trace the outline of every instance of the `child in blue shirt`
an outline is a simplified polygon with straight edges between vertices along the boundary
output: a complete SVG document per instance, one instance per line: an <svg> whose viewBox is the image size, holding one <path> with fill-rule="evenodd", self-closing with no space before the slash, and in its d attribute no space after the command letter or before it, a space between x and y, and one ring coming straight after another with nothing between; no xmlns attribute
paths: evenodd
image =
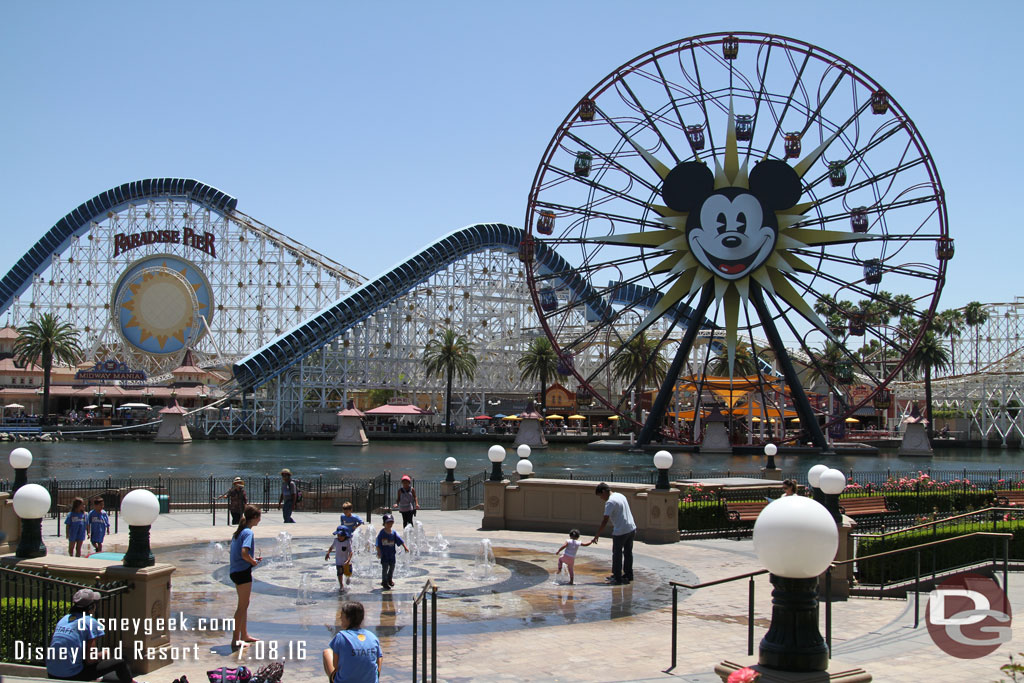
<svg viewBox="0 0 1024 683"><path fill-rule="evenodd" d="M102 552L102 546L105 536L110 530L109 518L107 514L104 510L104 501L102 497L98 497L93 500L93 509L88 516L89 536L95 552Z"/></svg>
<svg viewBox="0 0 1024 683"><path fill-rule="evenodd" d="M342 514L340 518L340 524L348 529L350 537L354 538L355 530L365 522L362 519L352 513L353 507L351 502L346 501L342 506Z"/></svg>
<svg viewBox="0 0 1024 683"><path fill-rule="evenodd" d="M382 568L382 590L387 591L394 587L393 576L395 566L397 546L402 546L408 554L409 549L399 535L393 531L394 519L392 515L388 514L383 517L384 528L380 531L376 540L377 555L381 562Z"/></svg>
<svg viewBox="0 0 1024 683"><path fill-rule="evenodd" d="M66 536L68 540L68 555L81 557L82 545L86 538L87 516L85 508L85 503L83 499L76 497L72 502L72 507L65 520L66 532Z"/></svg>
<svg viewBox="0 0 1024 683"><path fill-rule="evenodd" d="M378 683L382 661L382 650L376 635L362 627L365 612L362 604L358 602L346 602L342 604L338 617L339 629L322 654L324 670L331 683Z"/></svg>

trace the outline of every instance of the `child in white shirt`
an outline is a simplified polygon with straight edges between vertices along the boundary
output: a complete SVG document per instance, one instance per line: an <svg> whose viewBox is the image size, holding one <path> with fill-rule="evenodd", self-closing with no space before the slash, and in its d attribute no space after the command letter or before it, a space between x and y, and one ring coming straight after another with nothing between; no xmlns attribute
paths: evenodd
<svg viewBox="0 0 1024 683"><path fill-rule="evenodd" d="M340 525L336 528L334 541L325 556L325 561L329 559L331 554L335 553L336 568L340 591L344 592L346 588L346 577L348 586L351 586L352 568L351 562L352 554L351 533L345 525Z"/></svg>
<svg viewBox="0 0 1024 683"><path fill-rule="evenodd" d="M574 563L579 547L591 545L593 540L583 543L579 542L580 532L576 529L572 529L569 533L569 537L565 543L556 551L556 556L564 550L564 553L558 557L558 573L561 573L563 565L567 568L569 579L569 585L574 585Z"/></svg>

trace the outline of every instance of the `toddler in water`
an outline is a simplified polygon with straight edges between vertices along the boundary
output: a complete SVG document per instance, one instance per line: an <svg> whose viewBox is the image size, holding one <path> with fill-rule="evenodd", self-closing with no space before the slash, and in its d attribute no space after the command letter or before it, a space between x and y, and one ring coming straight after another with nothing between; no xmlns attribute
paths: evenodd
<svg viewBox="0 0 1024 683"><path fill-rule="evenodd" d="M561 573L563 565L567 568L569 579L569 585L574 585L574 563L577 551L582 546L587 546L593 543L593 540L583 543L579 542L580 532L576 529L572 529L569 533L569 537L565 543L556 551L556 556L564 550L564 553L558 557L558 573Z"/></svg>
<svg viewBox="0 0 1024 683"><path fill-rule="evenodd" d="M346 589L346 576L348 585L351 586L352 568L352 550L351 533L345 525L339 525L335 532L335 539L325 555L325 561L329 560L331 553L336 552L336 568L339 588L343 593Z"/></svg>

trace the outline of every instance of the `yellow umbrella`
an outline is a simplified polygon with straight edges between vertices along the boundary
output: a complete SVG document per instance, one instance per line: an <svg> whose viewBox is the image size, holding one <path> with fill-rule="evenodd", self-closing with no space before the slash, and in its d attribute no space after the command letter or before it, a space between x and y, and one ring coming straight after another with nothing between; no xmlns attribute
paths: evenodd
<svg viewBox="0 0 1024 683"><path fill-rule="evenodd" d="M859 423L858 419L851 417L849 417L845 419L846 424L847 423Z"/></svg>
<svg viewBox="0 0 1024 683"><path fill-rule="evenodd" d="M616 415L614 415L607 418L612 421L616 421L620 419L620 417Z"/></svg>
<svg viewBox="0 0 1024 683"><path fill-rule="evenodd" d="M505 421L518 421L522 418L514 415L510 415L503 418L501 418Z"/></svg>
<svg viewBox="0 0 1024 683"><path fill-rule="evenodd" d="M567 418L570 420L582 420L586 419L586 417L581 415L572 415Z"/></svg>
<svg viewBox="0 0 1024 683"><path fill-rule="evenodd" d="M554 415L550 415L545 419L552 420L560 420L565 419L561 416L556 414Z"/></svg>

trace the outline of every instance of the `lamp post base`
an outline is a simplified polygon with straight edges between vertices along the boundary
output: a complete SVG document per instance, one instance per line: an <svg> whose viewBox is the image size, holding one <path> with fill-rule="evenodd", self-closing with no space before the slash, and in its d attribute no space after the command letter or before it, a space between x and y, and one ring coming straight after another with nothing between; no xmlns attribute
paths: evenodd
<svg viewBox="0 0 1024 683"><path fill-rule="evenodd" d="M12 498L19 488L27 484L27 468L20 468L15 470L15 476L10 493Z"/></svg>
<svg viewBox="0 0 1024 683"><path fill-rule="evenodd" d="M21 525L21 533L15 553L16 557L26 559L43 557L47 555L47 550L45 544L42 539L42 519L23 519Z"/></svg>
<svg viewBox="0 0 1024 683"><path fill-rule="evenodd" d="M773 669L792 672L822 672L828 669L828 649L819 631L816 593L817 589L817 577L807 578L787 578L771 574L770 579L773 586L772 597L772 617L769 629L759 645L759 665Z"/></svg>
<svg viewBox="0 0 1024 683"><path fill-rule="evenodd" d="M143 568L155 565L155 559L150 548L150 526L129 526L129 543L122 562L123 566L134 568Z"/></svg>

